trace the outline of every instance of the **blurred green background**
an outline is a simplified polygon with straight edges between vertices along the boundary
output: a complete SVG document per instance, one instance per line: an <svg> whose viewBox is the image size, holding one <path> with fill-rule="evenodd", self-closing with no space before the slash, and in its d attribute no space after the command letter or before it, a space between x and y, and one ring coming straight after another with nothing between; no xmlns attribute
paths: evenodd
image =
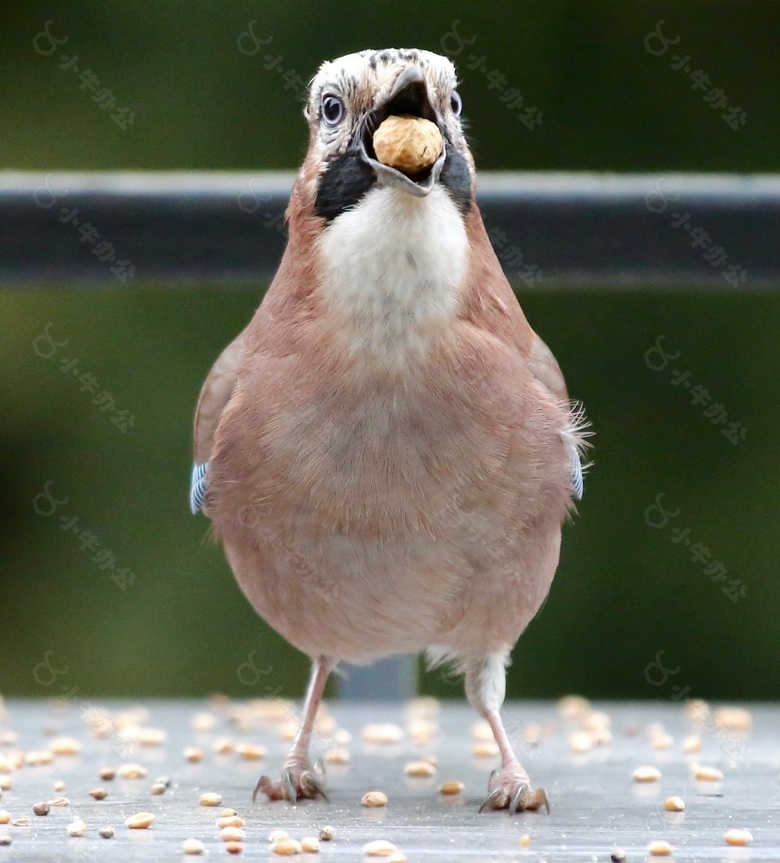
<svg viewBox="0 0 780 863"><path fill-rule="evenodd" d="M75 169L296 169L306 147L297 75L307 81L322 60L365 47L412 45L438 51L452 27L472 42L457 55L471 140L480 169L753 172L778 170L780 59L776 40L780 11L777 3L595 4L530 0L509 10L480 3L230 2L30 2L2 12L0 46L3 59L2 167L40 171ZM220 549L207 540L207 522L187 511L191 419L200 386L214 358L248 320L265 289L214 285L66 290L52 284L0 291L0 503L3 525L0 553L0 692L51 696L62 682L96 695L195 695L216 691L254 697L279 686L284 695L300 695L309 664L255 616L234 583ZM676 285L662 293L614 294L557 290L529 293L518 287L533 326L552 347L597 433L581 514L565 531L562 562L548 603L517 646L509 678L510 696L549 697L572 691L603 697L671 698L673 684L704 698L779 698L777 429L780 425L780 298L741 291L707 296ZM70 40L60 53L77 56L136 118L123 132L80 86L78 78L32 48L34 38L52 18L51 33ZM745 126L732 130L670 62L673 53L683 53L748 114ZM544 113L543 125L529 132L501 102L481 72L467 70L470 54L481 56ZM744 441L732 445L671 378L672 369L688 370L747 432ZM136 421L124 434L59 365L74 356ZM123 592L58 521L75 516L135 579ZM674 537L673 528L685 528L728 573L722 584ZM644 354L661 334L680 357L661 372L648 368ZM661 18L664 32L681 40L662 57L649 54L643 41ZM676 516L660 529L647 526L645 512L660 492ZM462 691L436 672L421 678L422 691L458 697ZM49 321L52 338L70 342L47 360L33 346ZM270 42L251 57L236 47L251 20L256 36ZM674 675L655 687L644 670L660 653ZM35 512L44 484L61 503L50 517ZM264 67L265 55L280 56L291 85ZM722 592L730 580L747 589L735 602ZM55 683L40 665L44 658L63 674Z"/></svg>

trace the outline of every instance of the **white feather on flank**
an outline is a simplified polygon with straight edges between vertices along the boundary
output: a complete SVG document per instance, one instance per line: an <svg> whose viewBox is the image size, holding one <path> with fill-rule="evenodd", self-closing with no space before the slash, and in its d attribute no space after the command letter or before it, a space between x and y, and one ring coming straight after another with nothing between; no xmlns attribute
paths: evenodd
<svg viewBox="0 0 780 863"><path fill-rule="evenodd" d="M578 500L582 499L584 488L584 473L591 466L592 462L583 464L582 460L587 450L591 445L586 439L594 434L590 429L591 425L585 416L584 405L580 402L570 402L565 404L571 420L569 427L561 432L562 439L569 445L572 470L572 487L573 497Z"/></svg>
<svg viewBox="0 0 780 863"><path fill-rule="evenodd" d="M425 198L416 198L401 190L374 186L359 204L341 214L328 225L319 241L325 271L322 285L325 300L345 338L346 346L351 354L371 355L388 367L402 367L411 356L423 356L441 330L456 315L467 269L468 241L462 217L444 189L436 186Z"/></svg>
<svg viewBox="0 0 780 863"><path fill-rule="evenodd" d="M461 653L439 646L431 646L426 649L427 665L428 671L446 663L451 664L451 674L456 675L465 675L465 689L468 700L478 711L487 710L498 711L505 700L506 678L506 668L509 663L509 646L505 652Z"/></svg>

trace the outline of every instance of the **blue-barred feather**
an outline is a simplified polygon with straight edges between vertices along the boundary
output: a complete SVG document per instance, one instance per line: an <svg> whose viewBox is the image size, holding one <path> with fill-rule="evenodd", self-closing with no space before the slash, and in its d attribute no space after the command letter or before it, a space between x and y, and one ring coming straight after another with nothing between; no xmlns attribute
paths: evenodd
<svg viewBox="0 0 780 863"><path fill-rule="evenodd" d="M197 514L201 509L205 497L206 489L206 474L208 466L208 462L201 465L194 465L192 472L190 494L190 506L192 514Z"/></svg>
<svg viewBox="0 0 780 863"><path fill-rule="evenodd" d="M577 500L581 500L583 495L584 490L583 469L579 451L576 446L572 446L570 450L571 456L572 484L572 491L573 495Z"/></svg>

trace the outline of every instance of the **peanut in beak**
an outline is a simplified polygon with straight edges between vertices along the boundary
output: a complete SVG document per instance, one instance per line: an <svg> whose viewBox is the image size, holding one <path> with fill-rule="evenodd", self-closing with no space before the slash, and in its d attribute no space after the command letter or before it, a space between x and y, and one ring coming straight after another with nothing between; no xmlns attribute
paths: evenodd
<svg viewBox="0 0 780 863"><path fill-rule="evenodd" d="M418 175L431 167L442 152L442 139L441 132L435 124L423 118L409 115L391 115L380 124L373 136L373 145L377 160L411 177Z"/></svg>

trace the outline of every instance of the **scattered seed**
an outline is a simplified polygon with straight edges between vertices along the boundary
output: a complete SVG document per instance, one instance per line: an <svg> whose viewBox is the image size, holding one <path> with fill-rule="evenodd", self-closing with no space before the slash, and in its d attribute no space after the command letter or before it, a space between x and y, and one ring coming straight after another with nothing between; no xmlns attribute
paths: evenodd
<svg viewBox="0 0 780 863"><path fill-rule="evenodd" d="M685 802L681 797L677 796L668 797L664 802L665 811L676 812L681 812L685 810Z"/></svg>
<svg viewBox="0 0 780 863"><path fill-rule="evenodd" d="M417 696L409 700L405 705L405 713L410 716L428 718L438 716L441 706L439 701L435 696Z"/></svg>
<svg viewBox="0 0 780 863"><path fill-rule="evenodd" d="M414 777L432 777L436 772L436 767L428 761L422 760L407 763L404 769L406 775Z"/></svg>
<svg viewBox="0 0 780 863"><path fill-rule="evenodd" d="M569 695L560 699L558 703L558 709L565 719L576 719L580 718L590 710L590 704L587 699L577 695Z"/></svg>
<svg viewBox="0 0 780 863"><path fill-rule="evenodd" d="M529 848L531 844L531 838L529 834L523 834L520 838L519 843L520 847L525 848Z"/></svg>
<svg viewBox="0 0 780 863"><path fill-rule="evenodd" d="M199 800L199 805L204 806L218 806L222 801L222 797L220 794L212 792L207 792L200 795Z"/></svg>
<svg viewBox="0 0 780 863"><path fill-rule="evenodd" d="M439 729L438 723L428 718L415 718L407 722L406 729L411 739L418 744L427 744L433 736L438 733Z"/></svg>
<svg viewBox="0 0 780 863"><path fill-rule="evenodd" d="M77 837L84 836L87 831L87 824L81 819L76 819L67 826L67 832L72 837Z"/></svg>
<svg viewBox="0 0 780 863"><path fill-rule="evenodd" d="M131 816L125 820L125 826L131 829L146 829L151 826L155 819L155 815L148 812L141 812Z"/></svg>
<svg viewBox="0 0 780 863"><path fill-rule="evenodd" d="M319 836L320 840L325 841L330 841L334 838L335 834L335 828L329 825L326 825L319 829Z"/></svg>
<svg viewBox="0 0 780 863"><path fill-rule="evenodd" d="M129 736L125 731L125 735L130 737L143 746L159 746L167 742L168 736L164 730L152 728L138 728Z"/></svg>
<svg viewBox="0 0 780 863"><path fill-rule="evenodd" d="M345 764L349 762L351 758L349 751L344 746L334 746L326 751L325 755L325 759L328 763L335 764Z"/></svg>
<svg viewBox="0 0 780 863"><path fill-rule="evenodd" d="M408 857L404 853L400 851L396 851L387 858L387 863L408 863Z"/></svg>
<svg viewBox="0 0 780 863"><path fill-rule="evenodd" d="M89 795L97 800L101 800L105 799L108 795L107 789L100 787L90 790Z"/></svg>
<svg viewBox="0 0 780 863"><path fill-rule="evenodd" d="M724 835L724 840L726 844L733 846L745 846L751 844L753 840L751 832L745 829L729 829Z"/></svg>
<svg viewBox="0 0 780 863"><path fill-rule="evenodd" d="M200 855L204 853L206 849L206 847L202 841L195 838L189 838L184 841L182 848L184 853L190 855Z"/></svg>
<svg viewBox="0 0 780 863"><path fill-rule="evenodd" d="M40 802L33 805L32 810L35 815L40 816L47 816L50 811L50 805L44 802Z"/></svg>
<svg viewBox="0 0 780 863"><path fill-rule="evenodd" d="M200 712L193 715L190 723L192 730L200 732L207 732L213 730L217 722L217 718L214 714L207 712Z"/></svg>
<svg viewBox="0 0 780 863"><path fill-rule="evenodd" d="M320 843L318 838L314 837L303 837L300 843L302 853L319 853L320 849Z"/></svg>
<svg viewBox="0 0 780 863"><path fill-rule="evenodd" d="M19 827L25 827L30 826L31 822L31 818L28 816L21 816L11 821L11 825Z"/></svg>
<svg viewBox="0 0 780 863"><path fill-rule="evenodd" d="M582 720L583 728L588 731L597 731L611 726L611 720L608 714L602 711L590 710Z"/></svg>
<svg viewBox="0 0 780 863"><path fill-rule="evenodd" d="M492 730L486 720L479 720L473 724L471 731L472 731L472 735L475 741L491 741L494 739Z"/></svg>
<svg viewBox="0 0 780 863"><path fill-rule="evenodd" d="M24 757L24 763L31 766L35 766L43 764L48 764L52 762L54 758L54 753L49 750L29 750Z"/></svg>
<svg viewBox="0 0 780 863"><path fill-rule="evenodd" d="M618 848L613 851L610 856L610 860L614 863L624 863L627 859L627 853L624 849Z"/></svg>
<svg viewBox="0 0 780 863"><path fill-rule="evenodd" d="M56 793L60 793L65 790L66 786L65 782L61 780L54 782L53 789Z"/></svg>
<svg viewBox="0 0 780 863"><path fill-rule="evenodd" d="M270 843L274 843L282 841L289 838L289 834L285 831L281 829L275 829L270 832L268 836L268 840Z"/></svg>
<svg viewBox="0 0 780 863"><path fill-rule="evenodd" d="M232 841L226 843L224 847L227 852L235 855L243 853L243 845L239 842Z"/></svg>
<svg viewBox="0 0 780 863"><path fill-rule="evenodd" d="M218 819L216 823L216 826L221 829L232 827L240 828L245 826L245 821L240 817L236 815L230 816L223 816Z"/></svg>
<svg viewBox="0 0 780 863"><path fill-rule="evenodd" d="M290 856L300 854L302 849L301 843L294 839L290 838L286 838L272 844L271 847L271 853L282 856Z"/></svg>
<svg viewBox="0 0 780 863"><path fill-rule="evenodd" d="M185 760L191 763L198 763L202 761L204 756L203 750L198 747L186 747L183 751Z"/></svg>
<svg viewBox="0 0 780 863"><path fill-rule="evenodd" d="M697 780L704 781L721 781L723 778L723 773L717 768L699 765L694 766L694 775Z"/></svg>
<svg viewBox="0 0 780 863"><path fill-rule="evenodd" d="M99 829L98 834L101 838L106 839L110 839L114 837L114 831L113 827L109 826L104 826Z"/></svg>
<svg viewBox="0 0 780 863"><path fill-rule="evenodd" d="M289 719L280 726L279 733L282 740L287 741L292 741L298 732L299 726L298 720L294 719Z"/></svg>
<svg viewBox="0 0 780 863"><path fill-rule="evenodd" d="M400 726L388 723L382 724L370 724L363 727L362 732L362 738L365 742L381 744L394 744L400 742L403 738L404 734L403 730Z"/></svg>
<svg viewBox="0 0 780 863"><path fill-rule="evenodd" d="M0 790L7 791L11 789L13 784L11 778L7 776L0 776Z"/></svg>
<svg viewBox="0 0 780 863"><path fill-rule="evenodd" d="M343 744L342 745L350 743L352 739L351 733L347 729L340 728L335 731L333 736L335 741L339 744Z"/></svg>
<svg viewBox="0 0 780 863"><path fill-rule="evenodd" d="M233 826L224 827L220 832L220 839L225 842L238 842L246 839L246 832L237 827Z"/></svg>
<svg viewBox="0 0 780 863"><path fill-rule="evenodd" d="M6 834L0 834L0 847L9 847L12 843L12 839L10 835Z"/></svg>
<svg viewBox="0 0 780 863"><path fill-rule="evenodd" d="M439 793L446 796L453 796L461 794L465 788L464 783L458 780L451 780L441 784L439 788Z"/></svg>
<svg viewBox="0 0 780 863"><path fill-rule="evenodd" d="M691 721L696 721L703 720L709 713L709 706L706 701L699 699L693 699L686 702L685 709L686 717Z"/></svg>
<svg viewBox="0 0 780 863"><path fill-rule="evenodd" d="M647 847L648 853L653 856L670 856L673 852L673 848L670 843L664 840L655 840L657 841L650 842Z"/></svg>
<svg viewBox="0 0 780 863"><path fill-rule="evenodd" d="M0 810L0 824L6 824L10 822L11 818L10 813L5 810Z"/></svg>
<svg viewBox="0 0 780 863"><path fill-rule="evenodd" d="M70 737L60 737L53 740L51 744L51 750L55 756L64 756L75 755L81 752L82 746L78 740Z"/></svg>
<svg viewBox="0 0 780 863"><path fill-rule="evenodd" d="M568 742L571 751L576 754L584 754L590 751L593 746L593 736L586 731L576 731L569 735Z"/></svg>
<svg viewBox="0 0 780 863"><path fill-rule="evenodd" d="M753 720L749 711L743 708L737 707L722 707L715 710L714 716L716 724L721 727L731 730L737 730L748 731L752 726Z"/></svg>
<svg viewBox="0 0 780 863"><path fill-rule="evenodd" d="M150 786L150 794L158 796L164 794L168 787L164 783L156 782Z"/></svg>
<svg viewBox="0 0 780 863"><path fill-rule="evenodd" d="M380 808L386 806L388 801L387 795L380 791L370 791L363 795L361 802L361 806L372 808Z"/></svg>
<svg viewBox="0 0 780 863"><path fill-rule="evenodd" d="M398 851L397 847L392 843L386 840L375 840L365 844L363 847L363 853L367 856L378 856L382 857L389 856Z"/></svg>
<svg viewBox="0 0 780 863"><path fill-rule="evenodd" d="M656 736L666 733L665 726L661 723L655 722L647 725L645 729L645 732L648 738L652 740Z"/></svg>
<svg viewBox="0 0 780 863"><path fill-rule="evenodd" d="M236 752L246 760L259 760L264 759L267 755L267 749L262 745L246 743L241 743L236 746Z"/></svg>
<svg viewBox="0 0 780 863"><path fill-rule="evenodd" d="M642 783L655 782L661 778L661 772L656 768L652 766L643 766L633 770L632 779L636 782Z"/></svg>
<svg viewBox="0 0 780 863"><path fill-rule="evenodd" d="M609 728L606 727L602 728L594 729L587 732L589 735L593 746L600 746L609 744L612 740L612 734ZM530 743L537 742L539 741L528 741Z"/></svg>
<svg viewBox="0 0 780 863"><path fill-rule="evenodd" d="M223 808L220 814L220 817L228 817L235 816L238 814L236 810L231 808Z"/></svg>
<svg viewBox="0 0 780 863"><path fill-rule="evenodd" d="M105 767L100 770L99 777L102 781L111 781L115 778L116 772L113 768L109 767Z"/></svg>
<svg viewBox="0 0 780 863"><path fill-rule="evenodd" d="M214 741L213 748L217 754L229 754L233 752L235 748L235 743L230 738L224 737L219 737Z"/></svg>
<svg viewBox="0 0 780 863"><path fill-rule="evenodd" d="M69 805L69 798L61 796L46 802L51 806L58 807L64 807Z"/></svg>
<svg viewBox="0 0 780 863"><path fill-rule="evenodd" d="M146 777L147 773L147 769L139 764L130 763L120 766L117 772L120 778L129 779L141 779Z"/></svg>
<svg viewBox="0 0 780 863"><path fill-rule="evenodd" d="M474 745L472 752L473 756L478 757L492 757L499 754L499 749L495 741L477 741Z"/></svg>
<svg viewBox="0 0 780 863"><path fill-rule="evenodd" d="M669 733L663 733L654 736L651 740L652 747L658 750L668 750L674 745L674 739Z"/></svg>
<svg viewBox="0 0 780 863"><path fill-rule="evenodd" d="M702 750L702 739L697 735L689 735L684 738L682 742L682 749L684 753L695 753Z"/></svg>

